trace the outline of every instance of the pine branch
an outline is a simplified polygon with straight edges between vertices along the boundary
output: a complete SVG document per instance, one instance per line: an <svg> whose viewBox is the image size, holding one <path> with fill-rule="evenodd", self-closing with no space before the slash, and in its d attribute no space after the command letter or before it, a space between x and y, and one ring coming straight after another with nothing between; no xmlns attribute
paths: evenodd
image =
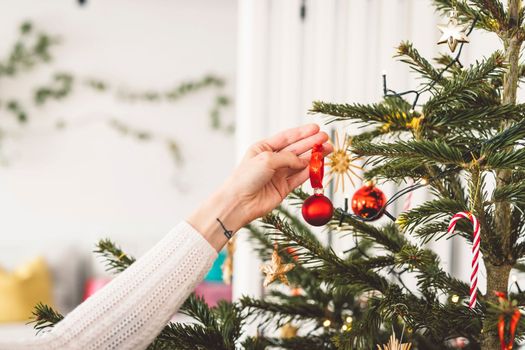
<svg viewBox="0 0 525 350"><path fill-rule="evenodd" d="M387 97L382 103L366 105L360 104L341 104L327 103L319 101L314 101L310 112L315 113L321 113L334 117L328 119L328 123L335 121L343 121L347 120L360 121L369 125L373 123L381 125L386 124L393 130L396 128L406 130L406 125L410 123L414 116L410 114L411 105L401 98L395 97Z"/></svg>
<svg viewBox="0 0 525 350"><path fill-rule="evenodd" d="M467 130L476 130L480 132L485 132L489 129L496 129L501 121L510 119L519 120L525 117L525 109L524 105L497 105L477 107L471 106L466 108L462 107L458 108L449 105L439 109L439 113L434 113L430 116L426 116L424 126L429 129L442 131L445 135L448 130L455 133Z"/></svg>
<svg viewBox="0 0 525 350"><path fill-rule="evenodd" d="M432 65L432 64L419 54L419 52L413 46L411 42L405 41L400 44L397 49L397 57L400 57L401 62L408 64L413 70L429 80L434 81L438 83L444 79L440 74Z"/></svg>
<svg viewBox="0 0 525 350"><path fill-rule="evenodd" d="M49 306L42 303L38 303L35 308L32 312L33 317L30 323L34 324L33 329L37 330L37 334L42 331L49 328L53 327L65 317Z"/></svg>
<svg viewBox="0 0 525 350"><path fill-rule="evenodd" d="M222 335L214 329L210 329L204 326L196 324L187 324L173 323L166 327L158 338L158 342L169 348L174 348L182 350L206 350L210 349L225 350L234 350L234 348L229 348L224 346Z"/></svg>
<svg viewBox="0 0 525 350"><path fill-rule="evenodd" d="M519 182L517 183L513 183L503 186L497 188L493 191L493 195L492 202L497 202L506 201L511 203L515 205L525 206L525 182Z"/></svg>
<svg viewBox="0 0 525 350"><path fill-rule="evenodd" d="M521 149L513 150L500 151L496 153L491 153L485 156L484 161L483 168L490 170L506 170L504 169L513 170L517 169L521 170L525 169L525 149Z"/></svg>
<svg viewBox="0 0 525 350"><path fill-rule="evenodd" d="M482 154L485 154L493 152L497 152L502 150L506 150L517 145L522 144L525 137L525 120L521 119L523 120L503 130L484 142L482 150ZM522 108L522 105L508 105L514 107L518 107ZM507 121L509 118L506 118Z"/></svg>
<svg viewBox="0 0 525 350"><path fill-rule="evenodd" d="M398 252L407 242L405 238L399 232L395 224L388 224L381 228L350 217L345 217L344 223L341 227L342 232L349 232L354 235L362 238L366 240L370 240L384 247L393 252ZM336 212L336 219L340 219L340 214Z"/></svg>
<svg viewBox="0 0 525 350"><path fill-rule="evenodd" d="M331 340L331 333L323 333L320 335L316 335L298 336L291 338L287 339L277 338L272 338L268 339L269 344L279 348L280 349L298 350L313 349L335 350L337 349Z"/></svg>
<svg viewBox="0 0 525 350"><path fill-rule="evenodd" d="M240 299L240 303L249 315L256 316L262 325L266 325L270 323L275 324L276 327L280 327L287 322L317 320L318 327L322 326L323 320L327 318L327 309L323 308L321 304L311 303L308 299L300 297L294 297L294 301L284 302L273 302L265 300L253 298L248 296L244 296Z"/></svg>
<svg viewBox="0 0 525 350"><path fill-rule="evenodd" d="M325 248L316 240L314 240L307 236L303 235L287 222L283 221L278 215L271 213L261 219L272 240L278 243L279 247L283 249L290 248L298 250L294 254L298 262L313 267L319 266L326 262L330 262L336 264L343 264L342 260L335 255L331 248Z"/></svg>
<svg viewBox="0 0 525 350"><path fill-rule="evenodd" d="M281 247L305 248L296 255L298 262L309 268L317 270L322 278L337 285L351 283L364 289L364 290L375 289L380 291L385 290L388 286L388 282L376 273L367 269L348 263L336 256L332 249L327 249L312 241L294 232L293 228L283 221L276 214L269 214L262 219L267 224L269 229L274 228L273 235L274 239L279 242Z"/></svg>
<svg viewBox="0 0 525 350"><path fill-rule="evenodd" d="M449 216L461 211L466 211L467 209L462 202L446 198L441 198L435 200L426 202L418 207L414 208L407 212L403 213L399 216L397 221L403 230L412 231L417 227L430 221L435 220ZM460 222L458 222L458 228L460 228Z"/></svg>
<svg viewBox="0 0 525 350"><path fill-rule="evenodd" d="M451 142L441 141L399 141L395 143L388 143L354 142L352 146L352 152L360 156L375 156L370 163L375 164L388 159L393 160L404 159L408 158L425 164L434 165L438 164L449 165L464 165L472 160L471 155L466 152L465 146L460 144L451 144Z"/></svg>
<svg viewBox="0 0 525 350"><path fill-rule="evenodd" d="M97 244L96 249L93 251L104 258L107 271L122 272L128 267L135 262L135 258L129 256L119 247L109 239L101 239Z"/></svg>
<svg viewBox="0 0 525 350"><path fill-rule="evenodd" d="M241 313L241 310L236 303L229 303L222 301L214 308L210 308L202 298L192 294L185 302L179 312L191 316L201 324L189 324L171 323L161 332L156 341L161 344L170 345L179 349L200 349L235 350L235 344L240 336L240 332L244 322L244 317Z"/></svg>
<svg viewBox="0 0 525 350"><path fill-rule="evenodd" d="M468 21L472 21L477 20L476 25L477 28L492 32L496 32L500 30L500 25L495 26L495 24L492 17L488 16L486 11L482 11L478 6L474 6L470 5L467 1L463 0L434 0L434 4L439 12L440 11L443 16L448 16L449 12L454 10L458 11L460 16L464 18L464 20ZM479 3L480 1L476 1Z"/></svg>
<svg viewBox="0 0 525 350"><path fill-rule="evenodd" d="M216 324L217 320L214 313L206 303L203 298L196 295L193 292L186 300L180 309L180 312L193 318L203 324L207 326Z"/></svg>
<svg viewBox="0 0 525 350"><path fill-rule="evenodd" d="M427 168L418 161L411 158L404 158L406 159L385 160L384 162L365 172L364 178L370 180L374 179L378 180L385 179L385 180L398 181L405 180L406 178L419 179L429 176Z"/></svg>
<svg viewBox="0 0 525 350"><path fill-rule="evenodd" d="M248 337L242 341L241 345L242 349L247 350L266 350L273 343L269 340L261 336L257 336L253 337Z"/></svg>
<svg viewBox="0 0 525 350"><path fill-rule="evenodd" d="M488 80L499 77L503 74L504 62L504 57L501 52L497 51L487 59L472 66L468 69L463 70L452 79L445 82L439 92L429 99L423 107L423 114L427 117L431 119L435 114L439 114L443 109L458 108L468 109L473 105L482 106L488 106L500 103L499 98L494 92L493 88L487 82Z"/></svg>

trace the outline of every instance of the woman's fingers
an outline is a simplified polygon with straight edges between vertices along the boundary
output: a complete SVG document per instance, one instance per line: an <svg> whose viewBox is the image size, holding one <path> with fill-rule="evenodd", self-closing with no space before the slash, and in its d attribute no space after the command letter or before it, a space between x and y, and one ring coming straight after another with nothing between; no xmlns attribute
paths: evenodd
<svg viewBox="0 0 525 350"><path fill-rule="evenodd" d="M319 133L319 125L312 123L298 127L289 129L275 135L265 140L266 143L271 147L273 151L278 151L282 150L289 145L315 134Z"/></svg>
<svg viewBox="0 0 525 350"><path fill-rule="evenodd" d="M331 143L327 142L323 143L323 155L326 156L333 152L333 146ZM299 155L301 156L298 156L302 159L310 160L311 156L311 149L309 149L309 150Z"/></svg>
<svg viewBox="0 0 525 350"><path fill-rule="evenodd" d="M328 140L328 135L324 132L319 132L306 138L302 139L287 146L282 151L289 151L299 155L311 149L315 144L324 143Z"/></svg>
<svg viewBox="0 0 525 350"><path fill-rule="evenodd" d="M263 152L257 156L262 163L268 168L274 170L278 170L282 168L298 169L302 169L306 167L308 163L306 159L302 159L293 153L286 151L279 152Z"/></svg>
<svg viewBox="0 0 525 350"><path fill-rule="evenodd" d="M315 134L319 133L319 126L316 124L307 124L300 127L293 128L282 132L256 143L250 147L245 156L244 159L249 159L263 152L268 151L278 152L289 145Z"/></svg>
<svg viewBox="0 0 525 350"><path fill-rule="evenodd" d="M310 169L306 168L289 177L287 180L289 191L291 191L304 183L309 177L309 170Z"/></svg>

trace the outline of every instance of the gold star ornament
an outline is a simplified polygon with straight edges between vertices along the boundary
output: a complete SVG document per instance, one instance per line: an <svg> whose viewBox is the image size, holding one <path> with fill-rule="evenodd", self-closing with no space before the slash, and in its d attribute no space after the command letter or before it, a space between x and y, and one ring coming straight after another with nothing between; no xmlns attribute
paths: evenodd
<svg viewBox="0 0 525 350"><path fill-rule="evenodd" d="M451 11L450 14L448 23L446 25L444 24L438 25L438 29L443 33L439 40L437 44L443 44L447 43L451 51L454 52L459 42L460 43L468 43L469 41L466 32L469 27L458 23L458 17L456 11Z"/></svg>
<svg viewBox="0 0 525 350"><path fill-rule="evenodd" d="M401 341L396 338L395 332L394 331L390 338L388 344L382 345L383 346L377 345L377 350L410 350L413 344L409 343L401 343Z"/></svg>
<svg viewBox="0 0 525 350"><path fill-rule="evenodd" d="M275 244L272 255L272 259L270 263L264 264L261 266L261 270L266 276L263 285L266 287L278 279L285 285L289 285L289 282L286 276L286 273L292 270L295 266L293 263L285 264L282 263L281 258L278 253L278 248Z"/></svg>
<svg viewBox="0 0 525 350"><path fill-rule="evenodd" d="M280 334L282 339L289 339L293 338L297 336L298 328L294 326L290 323L287 323L281 327L280 330Z"/></svg>
<svg viewBox="0 0 525 350"><path fill-rule="evenodd" d="M351 143L351 139L345 134L343 137L343 142L341 145L337 131L335 134L335 144L333 144L334 148L333 152L328 157L327 166L329 167L328 174L328 179L325 185L328 185L331 181L335 181L334 193L339 189L339 183L341 183L342 191L345 192L345 176L349 181L355 187L354 181L352 177L363 179L353 170L356 169L361 170L363 168L353 163L361 158L359 157L353 156L349 153L348 149Z"/></svg>

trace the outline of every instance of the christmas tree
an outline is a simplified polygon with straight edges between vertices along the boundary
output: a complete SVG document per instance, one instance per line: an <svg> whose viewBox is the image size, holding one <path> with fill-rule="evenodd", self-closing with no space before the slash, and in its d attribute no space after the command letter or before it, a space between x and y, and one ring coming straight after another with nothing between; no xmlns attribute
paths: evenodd
<svg viewBox="0 0 525 350"><path fill-rule="evenodd" d="M355 246L342 256L322 245L293 209L283 207L262 219L262 223L249 226L258 253L266 260L277 254L280 263L297 265L291 271L272 277L281 283L289 281L293 289L270 289L264 299L245 297L235 303L222 303L211 309L199 298L191 295L181 311L194 317L198 324L169 324L151 348L166 349L262 349L274 347L289 349L409 349L433 349L456 348L492 350L512 348L515 339L523 338L525 328L519 322L520 307L525 306L525 295L520 292L507 295L511 269L523 270L522 261L525 255L525 149L521 147L525 136L525 105L515 102L519 81L525 76L525 67L519 60L525 35L524 20L525 10L520 0L509 0L505 5L497 0L434 0L437 9L449 17L448 25L439 26L444 35L439 41L448 44L453 55L441 54L434 63L421 56L410 42L400 43L397 56L420 76L423 84L416 90L398 92L388 89L385 77L384 100L373 105L314 102L312 112L328 116L327 122L349 121L368 128L345 143L344 154L365 159L365 180L375 179L378 187L387 182L413 183L384 202L352 215L346 207L337 209L327 226L339 235L349 235L355 239ZM436 253L424 247L428 241L448 238L453 234L458 235L473 248L471 281L465 282L453 277L443 269ZM469 66L461 65L461 50L472 30L493 32L501 38L503 48ZM386 213L389 204L405 193L425 186L433 195L432 199L402 214L393 221L383 225L374 224L373 220ZM281 327L282 337L263 332L253 337L241 337L241 330L246 321ZM104 241L98 246L112 267L121 270L133 262L117 259L122 253L110 242ZM36 312L39 328L59 321L60 315L41 305ZM483 296L478 290L477 271L486 268L487 291ZM291 204L301 204L309 195L299 189L290 198ZM404 283L408 275L416 277L418 287L410 288ZM296 333L297 326L309 331ZM339 164L333 157L330 166Z"/></svg>

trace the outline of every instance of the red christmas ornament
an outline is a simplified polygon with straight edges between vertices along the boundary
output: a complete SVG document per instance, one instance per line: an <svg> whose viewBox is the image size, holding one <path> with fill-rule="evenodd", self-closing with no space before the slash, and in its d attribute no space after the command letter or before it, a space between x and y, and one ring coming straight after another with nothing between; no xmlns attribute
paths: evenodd
<svg viewBox="0 0 525 350"><path fill-rule="evenodd" d="M380 210L382 209L386 202L386 197L384 193L379 189L375 186L373 182L368 182L354 193L351 204L353 212L358 216L365 218L371 218L373 217L375 221L380 218L384 212Z"/></svg>
<svg viewBox="0 0 525 350"><path fill-rule="evenodd" d="M305 221L314 226L322 226L329 222L333 214L333 206L330 200L322 194L323 190L322 182L324 173L324 161L323 148L322 144L316 144L312 149L312 153L309 166L309 173L311 185L314 190L314 194L305 200L302 207L302 214Z"/></svg>
<svg viewBox="0 0 525 350"><path fill-rule="evenodd" d="M333 206L330 200L325 196L321 194L314 194L306 199L303 204L302 209L302 214L305 221L314 226L320 226L324 225L329 222L332 217L333 213Z"/></svg>
<svg viewBox="0 0 525 350"><path fill-rule="evenodd" d="M506 293L500 292L494 292L498 297L500 307L504 309L498 320L498 325L497 325L501 348L503 350L512 350L513 348L516 330L521 314L520 310L511 303L507 298ZM507 320L511 320L510 321L507 328Z"/></svg>

